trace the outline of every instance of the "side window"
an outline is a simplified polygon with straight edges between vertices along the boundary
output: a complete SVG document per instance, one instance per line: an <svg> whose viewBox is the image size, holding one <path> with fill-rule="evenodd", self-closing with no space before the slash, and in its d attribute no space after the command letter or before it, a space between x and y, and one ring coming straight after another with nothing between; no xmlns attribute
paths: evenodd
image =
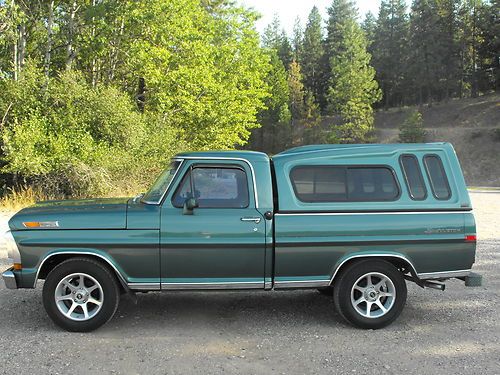
<svg viewBox="0 0 500 375"><path fill-rule="evenodd" d="M304 167L295 167L291 172L290 176L295 193L298 199L304 202L316 202L343 201L347 200L346 177L345 167L315 166Z"/></svg>
<svg viewBox="0 0 500 375"><path fill-rule="evenodd" d="M295 194L299 200L310 203L319 202L360 201L379 201L396 200L399 196L399 189L392 170L386 167L375 166L371 167L363 167L353 166L349 167L329 166L300 166L293 169L290 174L291 181L294 189Z"/></svg>
<svg viewBox="0 0 500 375"><path fill-rule="evenodd" d="M438 155L424 155L424 163L425 167L430 183L433 194L436 199L442 200L446 200L451 197L451 193L450 188L443 165L441 159Z"/></svg>
<svg viewBox="0 0 500 375"><path fill-rule="evenodd" d="M198 202L199 208L246 208L249 204L249 195L247 177L244 170L236 167L196 167L187 172L177 189L172 199L172 204L178 208L182 207L185 201L190 198L196 198Z"/></svg>
<svg viewBox="0 0 500 375"><path fill-rule="evenodd" d="M383 167L358 167L354 168L348 168L347 180L348 182L348 201L387 201L396 200L399 196L399 189L392 172L389 168Z"/></svg>
<svg viewBox="0 0 500 375"><path fill-rule="evenodd" d="M427 192L423 178L422 174L417 158L413 155L402 155L400 158L400 162L403 173L405 180L411 199L416 200L424 200L427 196Z"/></svg>

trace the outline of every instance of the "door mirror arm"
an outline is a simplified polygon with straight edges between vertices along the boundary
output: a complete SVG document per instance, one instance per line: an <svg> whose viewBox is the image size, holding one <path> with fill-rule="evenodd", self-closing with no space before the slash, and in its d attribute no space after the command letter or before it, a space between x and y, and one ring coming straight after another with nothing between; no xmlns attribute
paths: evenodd
<svg viewBox="0 0 500 375"><path fill-rule="evenodd" d="M190 198L185 200L183 207L183 215L193 215L194 211L194 208L198 208L200 206L195 198Z"/></svg>

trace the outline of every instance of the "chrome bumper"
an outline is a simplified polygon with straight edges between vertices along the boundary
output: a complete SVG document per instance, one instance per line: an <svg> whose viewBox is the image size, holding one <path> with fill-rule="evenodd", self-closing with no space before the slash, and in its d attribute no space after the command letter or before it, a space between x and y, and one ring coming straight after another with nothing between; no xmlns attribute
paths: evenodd
<svg viewBox="0 0 500 375"><path fill-rule="evenodd" d="M14 273L12 272L12 268L9 269L2 273L2 277L7 288L10 289L18 289L18 288Z"/></svg>

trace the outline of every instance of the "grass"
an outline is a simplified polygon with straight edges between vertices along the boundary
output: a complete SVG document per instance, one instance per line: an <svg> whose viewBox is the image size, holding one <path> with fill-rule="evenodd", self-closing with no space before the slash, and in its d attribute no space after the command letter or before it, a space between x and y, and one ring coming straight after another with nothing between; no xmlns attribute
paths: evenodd
<svg viewBox="0 0 500 375"><path fill-rule="evenodd" d="M53 199L53 197L49 197L45 195L41 192L36 190L31 187L25 187L17 189L10 188L7 194L0 198L0 211L16 211L34 204L38 201Z"/></svg>
<svg viewBox="0 0 500 375"><path fill-rule="evenodd" d="M20 188L9 188L8 193L1 197L0 198L0 212L7 212L18 211L23 208L30 206L36 203L42 201L60 199L79 199L79 197L66 197L68 198L61 197L49 196L41 191L33 188L34 187L24 187ZM112 193L103 195L104 198L117 197L131 197L137 195L138 189L130 188L126 189L118 189L113 191Z"/></svg>

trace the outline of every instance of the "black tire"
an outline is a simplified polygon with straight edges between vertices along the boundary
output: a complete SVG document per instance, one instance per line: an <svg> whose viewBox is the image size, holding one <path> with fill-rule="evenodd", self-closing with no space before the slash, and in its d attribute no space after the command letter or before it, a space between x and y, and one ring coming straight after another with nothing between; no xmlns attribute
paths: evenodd
<svg viewBox="0 0 500 375"><path fill-rule="evenodd" d="M325 287L322 287L317 289L319 293L320 293L326 296L330 296L330 298L333 294L333 287L329 286Z"/></svg>
<svg viewBox="0 0 500 375"><path fill-rule="evenodd" d="M367 259L354 263L341 272L333 282L334 288L333 296L335 306L340 315L349 323L357 327L365 329L377 329L385 327L394 321L401 313L406 302L407 292L405 280L401 272L391 263L381 260L371 260ZM372 288L367 282L368 275L374 284L383 283L377 290L376 285ZM365 292L353 288L357 282ZM378 303L388 310L385 312L379 307ZM378 275L386 276L385 281ZM391 298L384 295L395 295ZM351 293L352 299L356 302L351 302Z"/></svg>
<svg viewBox="0 0 500 375"><path fill-rule="evenodd" d="M47 276L43 289L43 304L46 311L50 318L60 327L68 331L75 332L88 332L96 329L108 322L116 312L120 298L120 290L115 275L104 265L100 262L89 258L71 258L57 265ZM91 319L79 321L70 319L61 312L56 303L55 297L56 289L61 281L70 275L79 273L85 274L95 279L100 285L100 290L96 293L102 293L102 305ZM66 303L73 304L72 300Z"/></svg>

